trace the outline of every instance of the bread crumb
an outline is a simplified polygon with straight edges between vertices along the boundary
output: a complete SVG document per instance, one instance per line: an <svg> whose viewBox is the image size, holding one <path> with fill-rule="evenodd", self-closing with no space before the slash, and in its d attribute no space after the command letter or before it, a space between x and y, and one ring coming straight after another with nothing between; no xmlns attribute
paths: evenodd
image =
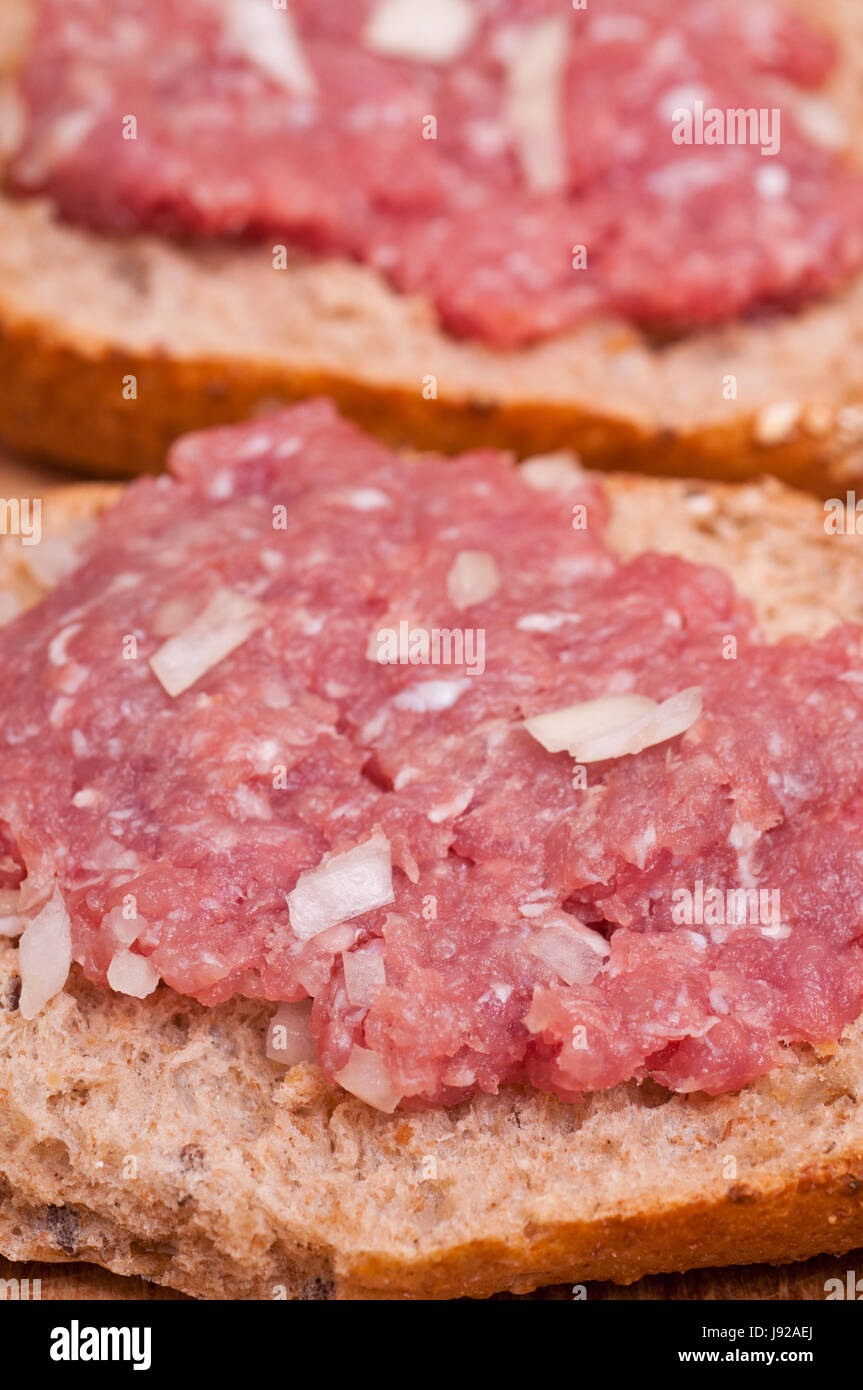
<svg viewBox="0 0 863 1390"><path fill-rule="evenodd" d="M802 413L800 404L793 401L772 403L761 410L756 418L754 435L756 442L763 447L771 447L787 441L794 434Z"/></svg>
<svg viewBox="0 0 863 1390"><path fill-rule="evenodd" d="M836 419L837 426L840 434L847 441L855 441L863 437L863 406L857 405L848 405L839 410Z"/></svg>
<svg viewBox="0 0 863 1390"><path fill-rule="evenodd" d="M309 1107L325 1096L329 1088L320 1069L309 1063L304 1062L290 1068L276 1089L273 1097L275 1104L285 1106L292 1110L299 1110Z"/></svg>

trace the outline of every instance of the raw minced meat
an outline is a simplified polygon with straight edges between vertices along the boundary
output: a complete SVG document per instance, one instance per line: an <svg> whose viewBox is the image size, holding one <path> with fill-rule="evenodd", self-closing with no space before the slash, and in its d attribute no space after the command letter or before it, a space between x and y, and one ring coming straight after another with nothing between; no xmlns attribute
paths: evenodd
<svg viewBox="0 0 863 1390"><path fill-rule="evenodd" d="M819 641L763 642L750 609L721 572L652 553L623 564L603 543L607 507L599 481L576 470L553 491L535 486L547 463L523 473L495 452L402 460L315 401L260 422L188 436L172 449L169 476L137 480L99 524L79 568L38 607L5 628L0 676L0 836L7 904L25 870L18 907L27 918L58 889L71 917L73 957L103 986L118 951L144 955L167 984L210 1005L242 993L282 1002L313 996L312 1026L328 1076L370 1053L405 1106L450 1101L513 1080L569 1096L647 1074L678 1090L726 1091L793 1057L787 1041L833 1041L860 1010L863 805L858 756L863 718L861 630L843 626ZM523 721L614 692L662 700L697 685L704 711L683 735L576 771L568 752L547 752ZM376 847L374 865L343 891L377 907L338 921L338 894L308 873L362 845ZM402 633L390 656L454 655L455 662L379 661L385 640ZM728 894L754 892L758 912L739 913ZM434 633L460 634L466 648L434 647Z"/></svg>
<svg viewBox="0 0 863 1390"><path fill-rule="evenodd" d="M390 56L366 37L378 0L292 0L289 9L253 0L38 0L36 29L20 86L24 110L23 139L9 169L13 188L48 193L64 216L102 230L124 233L145 229L189 238L267 238L304 251L352 256L378 269L400 289L426 295L450 330L508 348L546 337L600 312L673 331L731 319L772 306L788 308L840 286L863 261L863 180L843 162L841 126L819 95L836 59L832 43L795 10L764 0L601 0L577 11L560 0L449 0L476 19L446 62ZM674 143L688 133L677 112L692 112L692 143ZM286 56L287 33L296 37L299 58ZM425 24L439 7L419 0Z"/></svg>

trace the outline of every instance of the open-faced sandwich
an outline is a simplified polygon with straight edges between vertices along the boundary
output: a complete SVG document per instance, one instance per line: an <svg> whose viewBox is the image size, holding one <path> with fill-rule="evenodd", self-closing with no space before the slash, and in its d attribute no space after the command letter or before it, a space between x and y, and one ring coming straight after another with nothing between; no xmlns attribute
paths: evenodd
<svg viewBox="0 0 863 1390"><path fill-rule="evenodd" d="M605 466L739 478L765 470L830 491L838 471L857 472L863 425L863 173L861 169L863 16L858 0L601 0L338 0L6 0L0 11L0 122L5 195L0 205L0 433L18 446L91 469L133 472L161 466L167 444L182 430L236 419L319 390L333 395L347 413L392 442L450 450L492 443L524 454L566 446Z"/></svg>
<svg viewBox="0 0 863 1390"><path fill-rule="evenodd" d="M79 488L50 497L39 544L5 540L0 553L8 622L0 635L0 934L0 1251L15 1258L86 1259L207 1297L440 1297L722 1263L787 1259L855 1246L863 1237L861 854L863 665L861 557L853 542L826 533L819 504L786 490L588 476L562 454L534 458L518 469L502 454L399 457L340 418L328 402L310 402L264 421L188 436L173 448L167 474L118 489Z"/></svg>

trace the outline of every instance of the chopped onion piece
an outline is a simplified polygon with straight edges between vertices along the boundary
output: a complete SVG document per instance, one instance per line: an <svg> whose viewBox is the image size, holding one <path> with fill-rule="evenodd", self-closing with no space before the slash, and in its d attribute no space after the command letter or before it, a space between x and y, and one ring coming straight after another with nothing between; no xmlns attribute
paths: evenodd
<svg viewBox="0 0 863 1390"><path fill-rule="evenodd" d="M401 1098L390 1078L379 1055L373 1051L358 1045L353 1045L348 1063L335 1076L336 1081L347 1091L377 1109L389 1113L393 1113Z"/></svg>
<svg viewBox="0 0 863 1390"><path fill-rule="evenodd" d="M80 546L67 536L42 537L37 545L21 548L20 558L36 583L42 588L48 590L53 588L76 569L81 560Z"/></svg>
<svg viewBox="0 0 863 1390"><path fill-rule="evenodd" d="M145 998L154 991L160 981L159 973L147 958L124 948L114 954L107 972L107 980L111 989L120 993L138 998Z"/></svg>
<svg viewBox="0 0 863 1390"><path fill-rule="evenodd" d="M573 751L577 746L631 724L657 708L656 702L646 697L631 693L611 694L527 719L524 724L528 732L549 752Z"/></svg>
<svg viewBox="0 0 863 1390"><path fill-rule="evenodd" d="M392 703L396 708L420 713L437 712L451 708L470 685L470 677L454 679L427 679L406 687L394 697Z"/></svg>
<svg viewBox="0 0 863 1390"><path fill-rule="evenodd" d="M571 750L577 762L586 764L634 754L684 733L696 722L702 711L702 695L700 687L690 687L674 695L637 719L615 729L596 734L581 741Z"/></svg>
<svg viewBox="0 0 863 1390"><path fill-rule="evenodd" d="M541 455L536 455L523 461L518 470L521 478L537 491L556 491L571 488L580 482L584 475L584 471L575 455L567 450Z"/></svg>
<svg viewBox="0 0 863 1390"><path fill-rule="evenodd" d="M104 915L101 921L102 927L110 932L119 947L130 947L137 940L144 930L147 924L145 919L136 915L130 918L125 915L123 907L117 906Z"/></svg>
<svg viewBox="0 0 863 1390"><path fill-rule="evenodd" d="M183 693L246 641L263 622L263 609L256 601L226 588L219 588L201 613L183 630L165 641L150 659L149 665L166 692L173 697Z"/></svg>
<svg viewBox="0 0 863 1390"><path fill-rule="evenodd" d="M367 48L386 56L431 63L445 63L457 57L468 45L476 28L477 16L472 0L380 0L371 13L364 32L364 42Z"/></svg>
<svg viewBox="0 0 863 1390"><path fill-rule="evenodd" d="M222 0L225 16L225 38L235 52L248 60L294 96L308 98L316 94L317 84L298 38L290 10L285 6L275 7L272 0Z"/></svg>
<svg viewBox="0 0 863 1390"><path fill-rule="evenodd" d="M332 926L394 901L390 844L386 837L379 831L369 839L342 853L331 855L318 866L301 874L295 887L287 897L291 926L296 935L303 939L312 937Z"/></svg>
<svg viewBox="0 0 863 1390"><path fill-rule="evenodd" d="M522 170L530 190L536 193L550 193L564 188L566 181L566 154L563 115L563 83L567 57L569 26L563 14L536 21L523 29L506 60L507 77L506 120L513 136Z"/></svg>
<svg viewBox="0 0 863 1390"><path fill-rule="evenodd" d="M19 174L23 182L35 185L45 180L54 169L66 159L75 155L97 123L100 115L98 97L95 102L59 112L45 123L37 140L19 164Z"/></svg>
<svg viewBox="0 0 863 1390"><path fill-rule="evenodd" d="M499 589L501 582L500 572L493 555L487 551L464 550L457 554L447 577L447 588L450 599L456 608L460 610L485 601L492 597Z"/></svg>
<svg viewBox="0 0 863 1390"><path fill-rule="evenodd" d="M383 954L383 942L375 940L355 950L342 952L346 994L350 1003L357 1007L367 1008L371 1006L377 993L386 983L386 978Z"/></svg>
<svg viewBox="0 0 863 1390"><path fill-rule="evenodd" d="M269 1059L286 1066L293 1066L304 1061L315 1061L317 1057L317 1046L310 1029L311 998L297 1002L280 1004L269 1023L266 1044L266 1054Z"/></svg>
<svg viewBox="0 0 863 1390"><path fill-rule="evenodd" d="M850 134L847 122L840 108L830 99L805 93L790 85L787 93L783 90L782 97L787 100L796 123L811 142L825 149L835 151L844 149L849 144Z"/></svg>
<svg viewBox="0 0 863 1390"><path fill-rule="evenodd" d="M43 908L26 926L19 945L19 971L21 979L20 1012L26 1020L37 1016L47 1002L65 986L71 965L71 924L68 912L60 892L56 890Z"/></svg>
<svg viewBox="0 0 863 1390"><path fill-rule="evenodd" d="M527 948L530 953L547 965L568 985L586 985L592 983L610 953L610 947L604 938L575 919L562 914L557 914L538 925L531 936Z"/></svg>

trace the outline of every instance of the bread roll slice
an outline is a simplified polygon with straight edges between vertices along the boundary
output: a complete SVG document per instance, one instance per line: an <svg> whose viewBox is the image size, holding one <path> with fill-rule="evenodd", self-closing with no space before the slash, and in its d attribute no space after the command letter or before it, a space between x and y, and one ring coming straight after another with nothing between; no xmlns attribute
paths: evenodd
<svg viewBox="0 0 863 1390"><path fill-rule="evenodd" d="M162 987L144 1002L100 990L74 970L68 986L30 1023L18 1011L17 949L10 942L0 953L0 1253L19 1260L89 1260L122 1274L137 1274L203 1298L444 1298L591 1280L630 1282L647 1273L840 1253L863 1243L863 1019L828 1049L796 1048L797 1065L783 1067L735 1095L672 1095L653 1083L624 1085L572 1105L514 1087L449 1108L386 1116L327 1084L312 1064L285 1069L265 1059L264 1039L271 1006L243 1000L209 1010ZM863 620L863 550L857 537L827 536L819 503L772 482L744 487L611 477L612 543L628 555L652 546L723 566L754 603L769 635L822 633L838 620ZM70 540L116 493L85 485L49 495L45 520L51 544ZM31 568L37 552L8 537L0 543L0 591L27 605L45 588L47 567Z"/></svg>
<svg viewBox="0 0 863 1390"><path fill-rule="evenodd" d="M505 352L447 335L421 297L399 295L370 269L346 261L294 259L289 269L276 271L259 247L183 247L150 236L108 239L62 224L46 202L1 198L0 203L0 435L18 449L93 471L122 475L160 467L168 441L186 430L233 421L312 394L328 394L363 427L396 444L455 451L484 443L531 453L569 446L595 466L732 480L767 472L830 495L860 473L863 446L863 276L836 297L796 313L695 333L661 347L625 322L600 319L527 349ZM844 123L852 155L863 163L863 12L857 0L792 0L837 34L842 55L829 96ZM0 15L0 72L12 73L26 46L30 0L5 0ZM724 399L725 383L736 380L736 399ZM127 400L129 379L134 378L137 397Z"/></svg>

